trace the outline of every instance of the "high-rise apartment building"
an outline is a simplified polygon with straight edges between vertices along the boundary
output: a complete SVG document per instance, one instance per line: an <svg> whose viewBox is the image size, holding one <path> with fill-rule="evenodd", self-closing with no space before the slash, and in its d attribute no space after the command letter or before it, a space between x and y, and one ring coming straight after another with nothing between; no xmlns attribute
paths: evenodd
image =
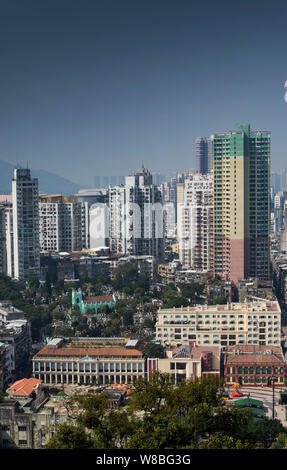
<svg viewBox="0 0 287 470"><path fill-rule="evenodd" d="M31 177L30 169L15 169L12 184L13 218L13 245L14 255L13 259L14 265L14 278L21 280L27 280L34 275L39 278L40 272L40 257L39 234L39 213L38 190L38 179Z"/></svg>
<svg viewBox="0 0 287 470"><path fill-rule="evenodd" d="M226 279L230 279L236 283L240 279L245 279L251 277L268 280L270 267L269 242L270 218L269 214L270 204L270 131L259 131L251 132L249 125L237 127L235 131L214 134L211 138L213 151L214 195L214 249L213 253L214 267L214 274Z"/></svg>
<svg viewBox="0 0 287 470"><path fill-rule="evenodd" d="M76 196L48 195L39 195L39 207L40 249L41 253L80 251L82 248L82 204L78 201Z"/></svg>
<svg viewBox="0 0 287 470"><path fill-rule="evenodd" d="M213 178L211 174L206 175L195 175L185 180L184 187L184 203L178 205L178 231L179 259L184 267L195 269L202 271L212 271L212 252L213 234L212 230L213 224Z"/></svg>
<svg viewBox="0 0 287 470"><path fill-rule="evenodd" d="M202 137L198 137L195 142L196 144L196 174L200 174L204 175L210 172L212 167L212 144L210 138Z"/></svg>
<svg viewBox="0 0 287 470"><path fill-rule="evenodd" d="M142 167L135 175L126 177L124 186L109 187L109 213L110 235L110 248L113 253L122 253L128 255L150 255L162 260L164 253L164 239L162 195L159 187L153 184L152 177L149 171Z"/></svg>
<svg viewBox="0 0 287 470"><path fill-rule="evenodd" d="M108 199L109 201L108 189L87 189L85 190L79 190L76 196L82 207L82 243L83 249L91 249L108 245L108 225L103 214L105 215L108 210ZM104 227L102 223L104 218Z"/></svg>
<svg viewBox="0 0 287 470"><path fill-rule="evenodd" d="M275 194L273 202L273 210L271 213L271 220L273 215L273 225L271 222L271 233L275 235L278 234L283 225L283 215L285 198L285 194L283 192Z"/></svg>
<svg viewBox="0 0 287 470"><path fill-rule="evenodd" d="M7 269L7 264L6 245L6 217L5 210L4 206L0 205L0 273L6 273Z"/></svg>
<svg viewBox="0 0 287 470"><path fill-rule="evenodd" d="M11 277L14 277L14 244L13 223L13 212L9 212L7 215L6 222L7 223L6 230L6 240L7 260L7 275Z"/></svg>

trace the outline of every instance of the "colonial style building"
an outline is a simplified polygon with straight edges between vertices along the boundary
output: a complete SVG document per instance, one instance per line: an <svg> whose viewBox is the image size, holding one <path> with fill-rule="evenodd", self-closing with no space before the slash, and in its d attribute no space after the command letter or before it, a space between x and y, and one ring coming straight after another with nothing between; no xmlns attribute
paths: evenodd
<svg viewBox="0 0 287 470"><path fill-rule="evenodd" d="M103 296L96 296L82 297L82 291L80 290L77 291L73 290L72 295L72 305L73 307L77 305L82 313L86 313L88 309L93 309L96 313L100 307L107 305L110 309L114 308L115 304L115 298L113 295Z"/></svg>
<svg viewBox="0 0 287 470"><path fill-rule="evenodd" d="M262 300L262 301L242 303L231 303L224 305L200 305L169 309L159 309L157 318L156 329L156 340L160 341L162 345L166 346L170 345L187 344L192 341L197 345L221 345L221 347L231 346L245 344L252 344L272 346L280 346L281 336L281 311L278 301L270 301Z"/></svg>
<svg viewBox="0 0 287 470"><path fill-rule="evenodd" d="M74 338L66 339L56 338L36 354L32 359L33 365L33 376L41 380L46 384L85 384L97 382L102 384L115 383L132 383L135 378L144 377L146 370L146 361L142 352L135 348L137 345L137 341L129 341L122 338Z"/></svg>
<svg viewBox="0 0 287 470"><path fill-rule="evenodd" d="M232 347L227 348L224 360L224 380L226 385L231 385L235 383L239 383L245 386L263 386L270 385L273 381L272 377L275 377L274 386L285 386L286 369L286 365L281 347L258 345L237 345Z"/></svg>

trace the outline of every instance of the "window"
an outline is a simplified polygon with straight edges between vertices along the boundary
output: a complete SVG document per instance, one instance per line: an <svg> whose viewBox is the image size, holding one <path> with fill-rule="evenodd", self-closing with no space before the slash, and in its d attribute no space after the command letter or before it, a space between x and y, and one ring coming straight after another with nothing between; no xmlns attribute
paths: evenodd
<svg viewBox="0 0 287 470"><path fill-rule="evenodd" d="M19 445L27 445L27 440L19 440Z"/></svg>
<svg viewBox="0 0 287 470"><path fill-rule="evenodd" d="M27 429L27 427L25 426L18 426L18 431L26 431Z"/></svg>

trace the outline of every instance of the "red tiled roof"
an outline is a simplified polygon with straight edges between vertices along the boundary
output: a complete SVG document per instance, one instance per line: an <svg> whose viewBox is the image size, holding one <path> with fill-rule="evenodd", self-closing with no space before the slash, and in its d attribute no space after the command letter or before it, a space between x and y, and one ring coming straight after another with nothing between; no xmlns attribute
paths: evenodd
<svg viewBox="0 0 287 470"><path fill-rule="evenodd" d="M15 382L11 385L7 391L8 394L12 396L18 396L29 397L36 387L41 383L42 383L42 380L34 378L25 378Z"/></svg>
<svg viewBox="0 0 287 470"><path fill-rule="evenodd" d="M276 354L282 355L282 349L280 346L268 345L253 345L239 344L241 345L228 346L226 352L229 353L233 353L238 350L240 350L240 353L244 354L247 353L260 353L264 352L268 350L271 350Z"/></svg>
<svg viewBox="0 0 287 470"><path fill-rule="evenodd" d="M114 301L114 297L112 296L92 296L88 297L84 297L83 300L84 303L89 303L106 302L112 302Z"/></svg>
<svg viewBox="0 0 287 470"><path fill-rule="evenodd" d="M243 355L237 355L229 358L228 357L226 362L229 363L243 363L241 364L250 363L259 364L282 363L286 364L285 363L283 359L278 357L278 356L273 355L259 354L253 354L251 355L245 354Z"/></svg>
<svg viewBox="0 0 287 470"><path fill-rule="evenodd" d="M49 348L45 347L34 356L34 358L45 356L61 356L65 357L70 356L77 356L81 357L90 356L100 357L119 356L135 356L142 357L142 352L136 349L116 348L118 347L110 348Z"/></svg>

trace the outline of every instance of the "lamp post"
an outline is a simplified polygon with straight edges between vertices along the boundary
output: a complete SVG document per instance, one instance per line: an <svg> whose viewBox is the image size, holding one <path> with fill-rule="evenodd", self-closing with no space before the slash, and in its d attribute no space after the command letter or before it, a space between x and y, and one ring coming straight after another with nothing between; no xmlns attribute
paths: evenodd
<svg viewBox="0 0 287 470"><path fill-rule="evenodd" d="M273 397L272 406L272 419L274 419L275 412L274 407L274 382L277 381L277 377L273 376L271 377L272 383L272 399Z"/></svg>

